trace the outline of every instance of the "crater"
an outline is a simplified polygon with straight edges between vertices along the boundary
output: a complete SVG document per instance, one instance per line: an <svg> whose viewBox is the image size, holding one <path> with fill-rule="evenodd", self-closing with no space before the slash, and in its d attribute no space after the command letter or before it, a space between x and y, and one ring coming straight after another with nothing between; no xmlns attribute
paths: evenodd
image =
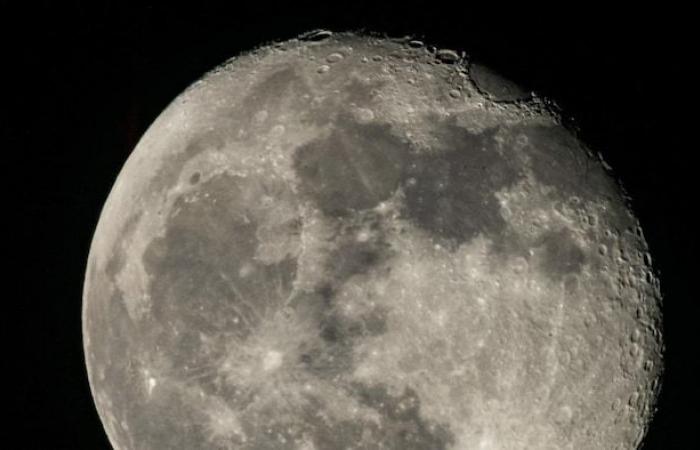
<svg viewBox="0 0 700 450"><path fill-rule="evenodd" d="M540 266L545 274L553 280L561 280L566 275L579 273L586 260L586 256L583 250L576 242L570 231L565 229L548 232L542 235L535 244L536 248L541 252L541 261ZM568 290L575 289L574 283L576 278L567 277L566 281Z"/></svg>
<svg viewBox="0 0 700 450"><path fill-rule="evenodd" d="M527 91L515 83L509 80L504 78L489 68L481 64L473 63L469 69L469 75L480 91L489 96L492 100L505 102L525 99L530 96Z"/></svg>

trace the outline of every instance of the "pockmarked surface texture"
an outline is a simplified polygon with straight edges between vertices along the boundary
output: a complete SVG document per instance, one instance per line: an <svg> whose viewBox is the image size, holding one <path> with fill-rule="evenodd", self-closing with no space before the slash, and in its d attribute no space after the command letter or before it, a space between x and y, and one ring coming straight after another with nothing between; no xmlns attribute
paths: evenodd
<svg viewBox="0 0 700 450"><path fill-rule="evenodd" d="M226 62L187 89L154 122L124 166L105 205L91 247L84 290L83 330L87 367L96 405L112 445L119 449L617 449L638 447L652 414L661 371L660 293L643 234L608 166L565 128L546 102L453 51L428 48L420 41L321 32L265 47Z"/></svg>

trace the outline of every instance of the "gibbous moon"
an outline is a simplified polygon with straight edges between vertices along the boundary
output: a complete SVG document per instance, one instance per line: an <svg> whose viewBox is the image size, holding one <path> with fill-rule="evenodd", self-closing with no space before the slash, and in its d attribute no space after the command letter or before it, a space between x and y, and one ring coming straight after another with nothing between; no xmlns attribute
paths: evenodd
<svg viewBox="0 0 700 450"><path fill-rule="evenodd" d="M233 58L203 77L173 101L146 132L121 171L102 211L90 252L84 289L83 329L86 360L93 397L111 444L118 449L400 449L627 449L639 447L653 413L662 368L661 297L643 233L609 167L564 126L550 104L454 51L428 47L420 41L318 31Z"/></svg>

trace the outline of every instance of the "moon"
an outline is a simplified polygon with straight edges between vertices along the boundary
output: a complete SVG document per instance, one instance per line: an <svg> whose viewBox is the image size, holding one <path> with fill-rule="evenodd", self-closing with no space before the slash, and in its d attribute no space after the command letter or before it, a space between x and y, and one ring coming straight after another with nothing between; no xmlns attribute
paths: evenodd
<svg viewBox="0 0 700 450"><path fill-rule="evenodd" d="M437 49L413 39L318 31L264 46L222 63L176 98L151 125L123 167L102 210L89 255L83 295L83 346L93 398L110 442L116 449L637 449L652 419L662 368L661 294L643 232L609 166L564 125L555 106L453 50Z"/></svg>

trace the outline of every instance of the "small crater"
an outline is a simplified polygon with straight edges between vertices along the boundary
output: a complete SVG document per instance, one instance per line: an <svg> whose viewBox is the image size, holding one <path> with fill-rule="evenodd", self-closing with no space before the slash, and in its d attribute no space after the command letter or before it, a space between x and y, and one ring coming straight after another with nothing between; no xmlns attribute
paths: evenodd
<svg viewBox="0 0 700 450"><path fill-rule="evenodd" d="M441 49L437 51L436 56L441 62L450 64L458 62L460 58L459 54L453 50L447 49Z"/></svg>
<svg viewBox="0 0 700 450"><path fill-rule="evenodd" d="M326 57L326 61L330 64L336 63L340 61L345 57L340 53L334 52L336 53L332 53Z"/></svg>
<svg viewBox="0 0 700 450"><path fill-rule="evenodd" d="M318 42L323 41L331 37L333 34L331 31L319 29L320 30L314 30L303 34L299 36L299 40L303 41L312 42Z"/></svg>
<svg viewBox="0 0 700 450"><path fill-rule="evenodd" d="M199 183L199 182L201 178L201 174L199 172L195 172L190 176L189 183L193 185Z"/></svg>
<svg viewBox="0 0 700 450"><path fill-rule="evenodd" d="M637 330L636 327L631 334L630 338L632 342L636 342L634 343L640 342L641 338L641 333L638 328Z"/></svg>
<svg viewBox="0 0 700 450"><path fill-rule="evenodd" d="M363 123L368 123L375 119L375 115L372 109L366 108L357 108L352 111L354 117L358 122Z"/></svg>

